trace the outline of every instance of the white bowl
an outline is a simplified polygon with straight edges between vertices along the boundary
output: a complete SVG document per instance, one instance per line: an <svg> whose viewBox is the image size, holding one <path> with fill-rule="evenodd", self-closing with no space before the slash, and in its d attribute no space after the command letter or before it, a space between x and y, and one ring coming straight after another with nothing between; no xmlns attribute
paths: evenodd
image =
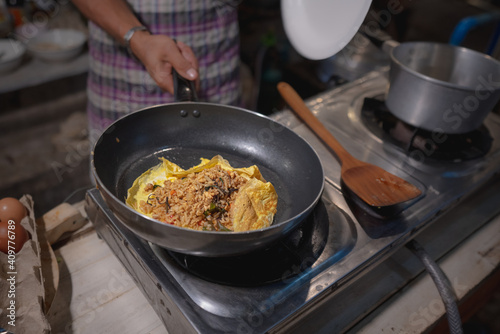
<svg viewBox="0 0 500 334"><path fill-rule="evenodd" d="M21 63L26 50L25 46L21 42L11 39L0 39L0 72L5 73L13 70L17 68Z"/></svg>
<svg viewBox="0 0 500 334"><path fill-rule="evenodd" d="M53 29L42 33L29 40L27 47L32 55L42 60L49 61L65 61L77 57L82 51L87 39L84 33L76 30L66 29Z"/></svg>

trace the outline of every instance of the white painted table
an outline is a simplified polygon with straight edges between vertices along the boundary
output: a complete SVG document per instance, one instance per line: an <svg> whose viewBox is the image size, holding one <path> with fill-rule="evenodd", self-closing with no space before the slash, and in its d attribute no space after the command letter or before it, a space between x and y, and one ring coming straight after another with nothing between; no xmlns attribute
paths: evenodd
<svg viewBox="0 0 500 334"><path fill-rule="evenodd" d="M168 333L154 311L128 274L103 240L99 239L94 231L89 232L57 249L56 254L60 262L60 285L49 316L53 334L68 333L113 333L127 334L148 333L161 334ZM429 328L443 316L444 308L438 293L430 277L424 273L405 287L382 303L375 311L360 320L349 332L358 333L418 333ZM500 218L498 215L478 230L438 262L452 282L460 299L472 291L500 266ZM401 274L400 262L405 261L400 254L396 254L371 271L367 282L357 282L353 285L369 284L369 289L376 289L388 283L383 278ZM356 305L350 305L335 314L315 314L313 318L337 317L346 316L341 312L353 312L357 309ZM431 227L416 239L426 239L425 234L435 233ZM320 332L328 333L330 329L326 325ZM434 246L428 243L429 249Z"/></svg>
<svg viewBox="0 0 500 334"><path fill-rule="evenodd" d="M118 333L122 334L133 333L147 333L162 334L167 332L154 311L121 264L113 254L103 240L100 240L94 231L63 246L55 252L59 261L60 271L60 282L57 293L49 313L49 320L51 324L53 334L72 333Z"/></svg>

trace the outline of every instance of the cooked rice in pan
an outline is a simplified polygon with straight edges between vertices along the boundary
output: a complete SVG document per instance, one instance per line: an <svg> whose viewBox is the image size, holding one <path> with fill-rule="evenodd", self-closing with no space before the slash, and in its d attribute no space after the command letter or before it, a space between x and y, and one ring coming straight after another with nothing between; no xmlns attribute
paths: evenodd
<svg viewBox="0 0 500 334"><path fill-rule="evenodd" d="M230 208L240 188L248 181L234 171L222 169L218 164L214 166L196 173L192 173L180 179L172 180L166 180L162 186L148 183L144 190L151 193L146 201L142 200L139 204L141 209L155 219L173 225L197 230L214 231L233 231L233 224L230 215Z"/></svg>

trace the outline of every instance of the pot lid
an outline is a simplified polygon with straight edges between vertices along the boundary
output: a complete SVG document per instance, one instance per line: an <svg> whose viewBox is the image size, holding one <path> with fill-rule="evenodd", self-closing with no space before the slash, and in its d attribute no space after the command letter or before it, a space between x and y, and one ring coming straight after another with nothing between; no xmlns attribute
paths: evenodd
<svg viewBox="0 0 500 334"><path fill-rule="evenodd" d="M325 59L334 55L343 48L351 40L358 30L366 15L372 0L281 0L281 9L284 27L287 36L293 46L303 57L314 60Z"/></svg>

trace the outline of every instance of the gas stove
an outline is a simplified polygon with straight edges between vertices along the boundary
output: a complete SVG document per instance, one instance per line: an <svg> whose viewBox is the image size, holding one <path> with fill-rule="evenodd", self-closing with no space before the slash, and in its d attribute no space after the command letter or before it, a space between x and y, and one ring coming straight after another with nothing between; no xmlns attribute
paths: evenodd
<svg viewBox="0 0 500 334"><path fill-rule="evenodd" d="M309 218L285 239L269 248L250 254L232 258L202 258L171 252L142 240L126 228L108 208L97 189L88 191L86 210L98 233L107 243L132 276L170 332L203 333L236 333L293 332L293 328L305 328L312 312L320 312L323 304L369 273L371 269L396 252L410 239L435 224L453 224L447 221L451 208L459 208L476 194L488 195L488 200L500 202L500 194L483 191L487 182L497 178L495 174L500 170L500 116L490 113L478 135L479 148L457 153L453 144L452 154L441 144L450 138L445 135L430 138L410 128L410 141L402 142L402 138L409 135L393 134L396 122L390 118L389 130L379 115L384 115L383 97L388 84L386 70L380 70L337 88L320 94L307 101L308 106L353 156L381 167L417 185L424 192L422 197L406 206L395 216L365 207L348 194L340 179L340 165L330 151L287 109L272 117L294 130L312 145L320 157L325 171L325 189L321 200ZM484 219L460 227L461 239L485 223ZM355 321L355 317L336 323L337 331L343 331ZM491 212L481 214L485 216L497 214L498 210L494 204ZM361 314L370 308L366 305L360 308ZM460 147L462 139L452 138ZM466 144L476 140L465 139ZM321 327L315 318L315 327Z"/></svg>

